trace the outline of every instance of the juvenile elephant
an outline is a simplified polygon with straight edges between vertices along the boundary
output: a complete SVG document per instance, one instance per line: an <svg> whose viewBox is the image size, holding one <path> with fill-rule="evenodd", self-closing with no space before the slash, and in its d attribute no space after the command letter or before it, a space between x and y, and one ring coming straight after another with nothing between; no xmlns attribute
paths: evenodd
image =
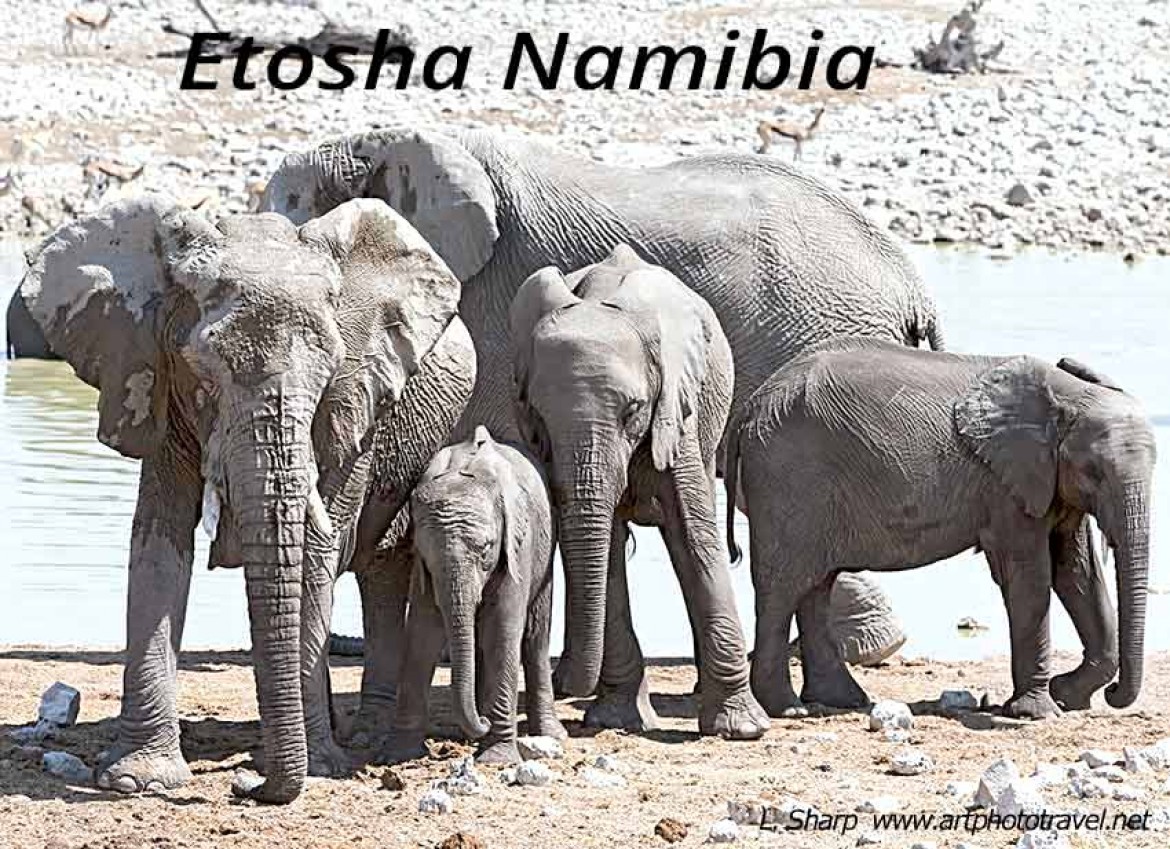
<svg viewBox="0 0 1170 849"><path fill-rule="evenodd" d="M732 354L714 313L702 299L665 270L642 261L628 246L619 245L606 260L564 277L556 268L545 268L525 281L511 307L517 417L521 433L550 471L567 582L566 639L561 685L568 694L591 695L600 682L599 698L587 712L586 723L650 727L656 721L646 693L643 658L631 625L625 568L628 521L659 526L682 588L697 645L701 687L700 732L747 740L764 734L769 722L748 689L748 671L743 638L715 518L715 451L725 425L733 389Z"/></svg>
<svg viewBox="0 0 1170 849"><path fill-rule="evenodd" d="M479 741L478 760L494 763L514 763L520 760L515 741L519 673L523 666L529 734L565 738L566 732L555 716L549 657L552 593L553 520L546 484L532 458L514 447L496 442L481 425L468 441L443 449L428 466L411 498L416 566L413 579L391 757L415 756L422 748L427 721L427 693L445 638L450 651L452 702L455 717L468 737Z"/></svg>
<svg viewBox="0 0 1170 849"><path fill-rule="evenodd" d="M121 202L61 228L44 242L22 284L22 296L52 345L100 395L98 438L124 455L143 460L130 551L126 662L118 741L97 774L99 785L127 792L180 785L190 774L180 749L176 696L176 663L187 600L196 526L201 519L213 541L211 563L244 567L267 780L235 787L260 801L287 802L299 795L306 772L343 770L348 760L332 739L325 654L334 580L371 489L386 503L399 506L460 413L474 381L474 350L457 313L460 283L410 225L379 200L354 200L299 228L273 214L231 216L216 226L160 197ZM374 443L389 447L374 460Z"/></svg>
<svg viewBox="0 0 1170 849"><path fill-rule="evenodd" d="M1156 456L1153 431L1137 402L1107 379L1068 359L1054 367L1032 357L962 356L911 350L875 340L841 339L801 357L768 379L729 432L726 487L730 504L738 491L749 516L752 574L756 595L757 631L752 673L753 690L772 716L801 710L789 679L785 648L793 612L798 620L805 677L801 700L851 707L867 701L827 636L827 598L838 571L885 570L929 564L974 546L984 551L1007 608L1012 649L1013 695L1003 708L1008 715L1033 718L1059 714L1058 702L1069 708L1087 708L1092 692L1119 676L1105 692L1110 706L1126 707L1138 697L1142 679L1152 469ZM1084 661L1074 670L1050 680L1048 612L1052 588L1068 611L1084 644ZM1117 619L1089 535L1087 516L1093 517L1117 554ZM726 533L735 551L730 510Z"/></svg>
<svg viewBox="0 0 1170 849"><path fill-rule="evenodd" d="M653 169L613 167L562 153L550 147L490 133L395 129L341 138L304 153L289 154L270 179L260 208L285 214L299 224L353 197L380 197L411 221L464 283L460 310L475 343L479 366L475 390L455 434L462 439L482 422L503 438L516 434L511 405L512 358L507 329L509 306L523 280L543 267L578 269L603 260L618 242L628 243L645 259L668 270L709 304L725 332L735 358L734 411L774 371L806 347L846 333L915 345L925 339L936 349L942 346L942 332L933 301L899 244L832 189L772 158L734 154L696 156ZM842 641L866 646L868 657L882 658L896 649L902 637L896 623L886 621L882 605L870 606L871 615L849 617ZM841 590L843 608L859 611L881 596L880 589L863 577ZM394 680L373 681L363 682L363 716L390 702ZM360 562L373 558L378 539L361 534L355 558Z"/></svg>

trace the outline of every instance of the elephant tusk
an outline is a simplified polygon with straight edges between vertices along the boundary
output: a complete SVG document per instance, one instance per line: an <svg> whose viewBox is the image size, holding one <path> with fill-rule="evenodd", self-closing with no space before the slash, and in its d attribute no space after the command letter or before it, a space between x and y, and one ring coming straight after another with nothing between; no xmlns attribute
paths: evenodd
<svg viewBox="0 0 1170 849"><path fill-rule="evenodd" d="M215 487L210 480L206 480L204 486L202 502L202 511L201 524L204 531L211 541L215 542L221 511L221 503L219 495Z"/></svg>

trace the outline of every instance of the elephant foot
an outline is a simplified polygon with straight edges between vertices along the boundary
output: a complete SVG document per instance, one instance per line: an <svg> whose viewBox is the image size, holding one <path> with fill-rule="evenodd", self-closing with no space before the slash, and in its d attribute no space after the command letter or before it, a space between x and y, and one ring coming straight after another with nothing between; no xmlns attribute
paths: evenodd
<svg viewBox="0 0 1170 849"><path fill-rule="evenodd" d="M310 740L309 746L308 774L313 776L338 778L352 775L356 767L355 759L351 753L331 738L321 740Z"/></svg>
<svg viewBox="0 0 1170 849"><path fill-rule="evenodd" d="M1083 665L1075 670L1054 677L1049 683L1049 693L1058 706L1065 710L1089 710L1092 694L1110 682L1117 670L1109 671L1105 668L1088 665Z"/></svg>
<svg viewBox="0 0 1170 849"><path fill-rule="evenodd" d="M660 720L650 701L647 685L644 676L635 690L623 689L602 689L593 704L585 711L584 722L585 727L600 728L621 729L638 732L657 730L660 726Z"/></svg>
<svg viewBox="0 0 1170 849"><path fill-rule="evenodd" d="M348 746L361 749L377 749L386 743L394 722L396 710L396 703L393 699L389 700L382 699L372 700L363 695L359 710L349 730L349 734L345 742Z"/></svg>
<svg viewBox="0 0 1170 849"><path fill-rule="evenodd" d="M569 735L562 722L550 713L544 716L536 716L528 718L527 733L531 736L545 736L560 740L567 739Z"/></svg>
<svg viewBox="0 0 1170 849"><path fill-rule="evenodd" d="M129 794L176 788L187 782L193 776L176 742L173 746L161 751L144 749L126 750L117 749L104 757L97 771L96 785L103 789Z"/></svg>
<svg viewBox="0 0 1170 849"><path fill-rule="evenodd" d="M780 686L775 682L761 682L753 679L751 691L765 712L767 716L774 718L803 718L809 716L809 711L789 686Z"/></svg>
<svg viewBox="0 0 1170 849"><path fill-rule="evenodd" d="M702 735L721 737L725 739L751 740L760 738L770 727L768 715L745 685L743 688L723 698L701 699L699 718L699 730Z"/></svg>
<svg viewBox="0 0 1170 849"><path fill-rule="evenodd" d="M425 737L421 734L405 734L400 732L390 734L372 759L373 763L380 765L392 765L427 757L429 753L425 743Z"/></svg>
<svg viewBox="0 0 1170 849"><path fill-rule="evenodd" d="M475 758L476 762L482 764L507 766L520 763L522 760L514 737L494 741L486 740L479 745Z"/></svg>
<svg viewBox="0 0 1170 849"><path fill-rule="evenodd" d="M803 686L800 699L803 703L813 703L835 708L847 709L864 707L870 704L869 696L843 667L842 674L820 679L810 678Z"/></svg>
<svg viewBox="0 0 1170 849"><path fill-rule="evenodd" d="M1041 719L1058 717L1062 715L1062 711L1047 691L1042 691L1013 697L1004 704L1002 711L1005 716L1022 719Z"/></svg>

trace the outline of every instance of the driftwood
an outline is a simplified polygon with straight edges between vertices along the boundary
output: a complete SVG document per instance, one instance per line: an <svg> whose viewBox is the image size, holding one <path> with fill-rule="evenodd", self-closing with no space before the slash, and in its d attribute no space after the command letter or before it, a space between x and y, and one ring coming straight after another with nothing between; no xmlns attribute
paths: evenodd
<svg viewBox="0 0 1170 849"><path fill-rule="evenodd" d="M972 0L960 12L949 19L938 42L933 41L924 49L915 49L916 67L929 72L957 74L974 72L985 73L988 63L998 57L1004 46L1002 41L990 49L981 53L978 48L975 33L977 23L975 17L985 0Z"/></svg>

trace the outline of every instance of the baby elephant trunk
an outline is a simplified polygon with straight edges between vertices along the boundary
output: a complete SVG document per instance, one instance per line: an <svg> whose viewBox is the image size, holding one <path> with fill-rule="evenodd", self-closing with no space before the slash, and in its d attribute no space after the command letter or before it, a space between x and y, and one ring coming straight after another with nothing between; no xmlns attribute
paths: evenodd
<svg viewBox="0 0 1170 849"><path fill-rule="evenodd" d="M487 720L479 714L476 702L476 667L474 633L475 615L474 606L458 600L458 595L453 600L448 623L449 650L452 674L452 699L455 718L469 739L480 739L488 733L490 726Z"/></svg>

